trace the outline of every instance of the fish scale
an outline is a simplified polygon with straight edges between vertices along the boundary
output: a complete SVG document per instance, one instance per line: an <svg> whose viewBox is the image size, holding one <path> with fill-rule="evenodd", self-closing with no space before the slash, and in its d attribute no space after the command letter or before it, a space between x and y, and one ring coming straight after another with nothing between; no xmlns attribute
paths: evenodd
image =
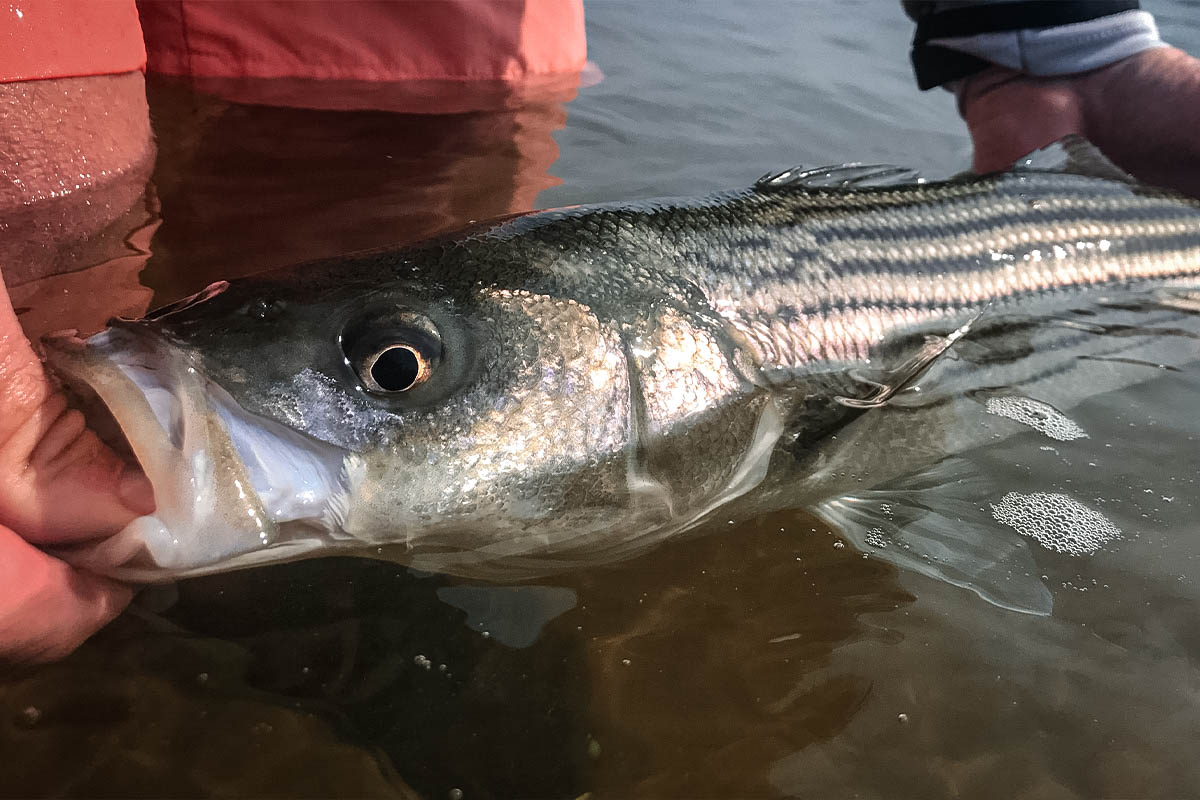
<svg viewBox="0 0 1200 800"><path fill-rule="evenodd" d="M1129 285L1141 281L1188 277L1200 271L1200 217L1194 204L1172 195L1075 175L1009 174L978 179L970 188L915 185L904 189L806 190L778 187L664 212L656 208L582 212L616 219L596 226L609 241L610 255L638 252L645 259L644 232L626 243L628 227L653 230L655 238L670 244L660 249L664 267L702 288L712 307L744 336L763 367L791 367L863 356L889 337L934 318L953 328L956 315L973 313L983 303L1004 304L1091 284ZM1043 208L1014 221L1013 208L1040 204ZM702 230L703 246L693 246L693 238ZM620 258L610 258L613 269L620 269ZM852 204L844 200L848 190L856 196Z"/></svg>

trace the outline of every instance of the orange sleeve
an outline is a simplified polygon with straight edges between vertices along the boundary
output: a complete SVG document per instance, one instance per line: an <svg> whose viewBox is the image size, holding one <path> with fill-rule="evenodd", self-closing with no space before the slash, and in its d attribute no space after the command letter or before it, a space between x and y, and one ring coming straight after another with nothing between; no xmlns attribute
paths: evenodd
<svg viewBox="0 0 1200 800"><path fill-rule="evenodd" d="M0 82L6 82L113 74L145 69L146 55L134 0L12 0L0 5Z"/></svg>
<svg viewBox="0 0 1200 800"><path fill-rule="evenodd" d="M282 0L142 0L139 4L149 55L149 71L198 78L288 78L365 81L439 80L511 80L581 70L586 60L582 0L329 0L299 3Z"/></svg>

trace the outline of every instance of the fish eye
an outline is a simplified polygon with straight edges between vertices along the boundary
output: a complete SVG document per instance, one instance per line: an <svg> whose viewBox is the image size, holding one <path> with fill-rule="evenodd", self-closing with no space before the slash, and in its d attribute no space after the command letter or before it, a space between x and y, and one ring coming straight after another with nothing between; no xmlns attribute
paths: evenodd
<svg viewBox="0 0 1200 800"><path fill-rule="evenodd" d="M407 391L427 380L432 371L432 363L414 346L403 343L393 343L374 350L366 355L360 362L354 365L357 373L368 390L384 393L398 393Z"/></svg>
<svg viewBox="0 0 1200 800"><path fill-rule="evenodd" d="M428 392L419 392L411 399L400 399L444 371L444 350L441 333L432 320L424 315L394 306L384 306L355 311L355 316L344 325L338 338L344 365L356 377L360 388L377 397L395 400L404 405L417 401ZM447 379L441 376L433 382L440 385Z"/></svg>

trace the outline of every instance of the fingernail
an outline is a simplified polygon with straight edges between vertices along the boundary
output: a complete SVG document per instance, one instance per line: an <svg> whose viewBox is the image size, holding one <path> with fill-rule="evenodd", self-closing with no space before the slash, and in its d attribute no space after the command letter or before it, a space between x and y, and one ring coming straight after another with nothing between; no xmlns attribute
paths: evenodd
<svg viewBox="0 0 1200 800"><path fill-rule="evenodd" d="M131 510L141 515L151 514L156 508L152 484L142 471L136 467L127 466L119 479L118 486L118 496L122 503Z"/></svg>

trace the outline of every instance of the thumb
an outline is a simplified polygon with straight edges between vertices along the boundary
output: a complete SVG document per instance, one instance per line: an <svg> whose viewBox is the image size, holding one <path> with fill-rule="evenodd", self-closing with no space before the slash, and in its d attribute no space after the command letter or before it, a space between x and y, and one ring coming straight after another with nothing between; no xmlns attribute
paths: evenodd
<svg viewBox="0 0 1200 800"><path fill-rule="evenodd" d="M86 638L112 620L131 600L132 592L129 587L86 572L76 570L38 550L8 528L0 526L0 661L48 661L63 657L79 646Z"/></svg>
<svg viewBox="0 0 1200 800"><path fill-rule="evenodd" d="M54 389L20 327L2 283L0 281L0 524L8 525L33 542L43 543L75 541L113 533L137 516L154 510L152 490L140 471L125 464L87 428L80 412L68 409L65 398Z"/></svg>

